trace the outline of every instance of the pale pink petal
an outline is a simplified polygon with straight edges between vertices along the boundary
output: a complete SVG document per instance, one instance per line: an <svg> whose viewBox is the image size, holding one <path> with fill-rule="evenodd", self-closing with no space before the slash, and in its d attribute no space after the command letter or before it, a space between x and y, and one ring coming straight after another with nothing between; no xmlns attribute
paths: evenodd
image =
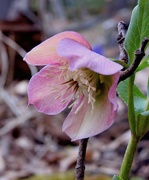
<svg viewBox="0 0 149 180"><path fill-rule="evenodd" d="M107 95L104 96L99 96L96 100L96 101L93 113L92 110L92 108L90 104L88 104L88 102L87 98L83 99L84 103L84 104L81 109L77 112L77 115L75 112L79 105L79 104L74 108L72 110L67 117L64 122L63 126L63 130L72 140L73 141L90 137L94 136L104 131L109 128L112 124L114 120L114 117L116 113L116 110L112 103L109 102Z"/></svg>
<svg viewBox="0 0 149 180"><path fill-rule="evenodd" d="M71 31L67 31L60 33L46 40L34 48L29 52L26 55L24 59L27 63L34 65L44 65L56 63L59 63L60 59L61 61L65 61L65 59L59 57L56 50L57 46L57 45L59 42L61 40L65 38L69 38L74 40L80 43L84 46L90 49L91 49L90 45L89 44L84 38L84 37L79 34L79 33Z"/></svg>
<svg viewBox="0 0 149 180"><path fill-rule="evenodd" d="M29 82L28 87L28 91L27 89L29 100L29 104L33 104L37 109L40 112L50 115L58 114L60 112L64 110L72 99L73 97L73 92L71 88L68 89L67 85L62 83L64 82L64 79L63 74L59 68L59 66L52 67L48 66L45 66L40 72L33 76Z"/></svg>
<svg viewBox="0 0 149 180"><path fill-rule="evenodd" d="M119 77L119 73L115 74L115 75L107 77L107 81L112 80L106 84L102 93L96 99L94 110L92 113L92 108L90 104L88 104L88 100L86 97L82 96L79 100L75 106L71 111L64 122L63 126L63 130L72 140L73 141L90 137L94 136L104 131L110 127L113 124L115 116L117 112L118 104L117 106L116 95L116 87ZM80 110L76 113L77 109L80 105L81 103L85 103L84 104Z"/></svg>
<svg viewBox="0 0 149 180"><path fill-rule="evenodd" d="M108 95L109 101L113 104L113 108L116 109L117 109L117 102L116 98L117 98L116 94L116 90L120 75L120 72L117 73L111 76L109 76L109 80L106 81L106 77L108 80L108 76L105 76L105 79L107 87L109 90Z"/></svg>
<svg viewBox="0 0 149 180"><path fill-rule="evenodd" d="M70 66L70 70L73 71L79 68L81 68L85 67L90 69L93 70L93 71L103 75L109 75L114 74L119 71L123 68L122 66L114 62L107 58L92 51L81 44L71 39L64 39L60 41L58 45L58 51L59 55L65 58L67 58Z"/></svg>

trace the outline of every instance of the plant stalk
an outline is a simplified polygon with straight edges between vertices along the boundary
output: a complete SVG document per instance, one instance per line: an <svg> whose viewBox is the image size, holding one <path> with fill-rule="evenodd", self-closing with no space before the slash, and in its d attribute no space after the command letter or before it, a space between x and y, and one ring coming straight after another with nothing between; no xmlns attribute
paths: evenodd
<svg viewBox="0 0 149 180"><path fill-rule="evenodd" d="M136 136L132 134L131 133L131 137L128 144L123 160L120 171L119 176L121 178L124 180L128 180L131 168L135 154L140 138L139 138Z"/></svg>
<svg viewBox="0 0 149 180"><path fill-rule="evenodd" d="M79 150L77 159L76 168L76 180L84 180L85 168L85 159L87 146L88 140L88 138L80 140L79 145Z"/></svg>

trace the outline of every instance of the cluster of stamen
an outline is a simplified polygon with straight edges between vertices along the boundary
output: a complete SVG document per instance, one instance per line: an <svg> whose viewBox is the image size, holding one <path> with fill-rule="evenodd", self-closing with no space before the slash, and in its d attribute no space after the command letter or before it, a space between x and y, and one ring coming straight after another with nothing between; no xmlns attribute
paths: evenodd
<svg viewBox="0 0 149 180"><path fill-rule="evenodd" d="M83 68L72 71L67 70L65 75L66 81L69 85L69 87L72 87L74 91L76 100L82 95L82 94L88 98L88 104L91 104L92 108L93 111L94 107L94 104L96 100L96 95L100 93L100 89L97 89L97 86L100 82L100 75L87 68ZM83 102L78 108L77 113L79 109L80 109L83 104ZM70 80L67 80L68 79Z"/></svg>
<svg viewBox="0 0 149 180"><path fill-rule="evenodd" d="M88 104L91 104L92 110L94 109L94 104L96 100L96 95L100 93L100 89L97 89L100 82L100 75L94 72L87 68L81 68L74 71L70 71L68 66L66 65L62 65L64 66L60 66L59 69L61 72L60 77L59 75L60 80L62 77L63 81L59 86L63 86L66 85L66 88L57 87L59 88L57 89L63 89L60 92L59 96L55 97L56 99L65 94L67 90L68 90L71 88L73 93L71 95L70 93L71 99L74 99L74 102L68 107L73 107L74 105L77 101L82 95L88 98ZM77 109L75 113L77 113L81 108L84 103L84 101L82 101ZM68 97L65 99L64 99L62 103L66 102ZM56 87L52 89L54 90L55 89Z"/></svg>

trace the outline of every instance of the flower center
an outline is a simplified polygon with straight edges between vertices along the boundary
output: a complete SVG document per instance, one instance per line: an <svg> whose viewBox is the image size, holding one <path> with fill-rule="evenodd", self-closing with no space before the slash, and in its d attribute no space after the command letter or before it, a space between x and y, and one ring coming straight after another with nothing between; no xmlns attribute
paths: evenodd
<svg viewBox="0 0 149 180"><path fill-rule="evenodd" d="M97 73L96 73L91 70L87 68L81 68L74 71L70 71L67 66L63 66L63 67L65 70L64 80L66 81L62 83L68 85L68 88L73 88L73 91L75 95L74 99L75 99L74 103L73 103L68 107L70 107L74 106L75 102L83 95L88 98L88 103L91 104L92 110L94 109L94 104L96 100L96 96L100 94L101 90L99 88L100 83L103 83L100 81L103 81L102 76ZM81 108L84 103L82 102L77 109L76 112L77 113ZM64 72L63 70L62 72Z"/></svg>

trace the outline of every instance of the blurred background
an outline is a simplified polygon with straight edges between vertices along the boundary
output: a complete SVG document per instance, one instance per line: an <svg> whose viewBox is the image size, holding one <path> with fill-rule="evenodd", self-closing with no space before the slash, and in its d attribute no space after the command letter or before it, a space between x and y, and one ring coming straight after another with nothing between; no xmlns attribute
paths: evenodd
<svg viewBox="0 0 149 180"><path fill-rule="evenodd" d="M67 30L71 30L76 31L83 35L90 43L94 51L108 57L119 58L119 51L117 43L117 25L119 21L124 21L128 26L130 19L132 8L136 5L137 0L72 0L0 0L0 180L11 180L28 179L39 180L54 179L58 180L65 179L69 180L74 179L74 170L78 149L78 142L72 142L61 130L62 124L67 114L67 110L56 116L48 116L38 113L33 106L27 107L27 97L26 90L29 79L41 68L29 66L22 60L26 53L41 42L55 34ZM124 152L130 136L127 119L127 110L124 104L118 99L119 105L119 109L115 124L110 129L99 135L90 139L88 145L86 161L86 178L90 179L109 180L113 174L118 174ZM137 177L141 176L145 179L149 179L149 175L148 171L149 165L149 151L147 147L148 139L147 134L140 143L132 169L132 177ZM142 78L144 74L139 76Z"/></svg>

